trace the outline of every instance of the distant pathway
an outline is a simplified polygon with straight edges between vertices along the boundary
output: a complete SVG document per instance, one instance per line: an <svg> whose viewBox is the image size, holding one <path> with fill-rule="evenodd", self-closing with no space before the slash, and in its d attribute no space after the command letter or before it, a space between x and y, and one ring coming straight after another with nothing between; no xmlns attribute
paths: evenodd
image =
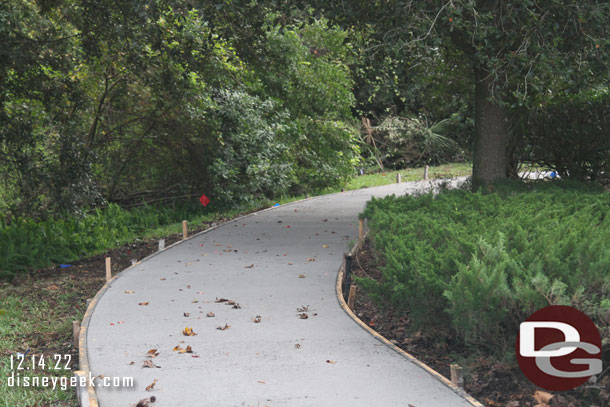
<svg viewBox="0 0 610 407"><path fill-rule="evenodd" d="M471 405L436 378L377 340L359 326L340 308L335 292L335 281L344 253L357 234L357 216L371 196L408 193L428 187L430 182L397 184L324 196L283 206L228 223L167 250L122 273L99 298L88 325L86 343L90 368L94 375L135 377L136 387L131 389L96 388L101 407L127 407L152 394L158 399L153 407L236 406L368 406L460 407ZM150 360L161 368L142 368L149 349L157 349L159 355ZM239 302L240 309L215 301L218 297ZM191 347L195 354L173 352L174 347ZM308 306L306 319L300 319L297 307ZM188 337L181 334L185 327L191 327L197 335ZM156 379L157 383L150 393L144 389ZM225 330L216 329L226 324L231 326ZM260 323L253 322L257 315L261 317ZM211 311L215 317L205 317Z"/></svg>

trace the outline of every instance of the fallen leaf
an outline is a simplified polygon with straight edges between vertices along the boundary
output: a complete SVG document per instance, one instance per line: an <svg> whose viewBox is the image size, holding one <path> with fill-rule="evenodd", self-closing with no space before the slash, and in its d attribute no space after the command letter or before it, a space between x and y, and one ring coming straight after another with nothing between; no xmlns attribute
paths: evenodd
<svg viewBox="0 0 610 407"><path fill-rule="evenodd" d="M134 365L135 363L136 362L132 361L127 365Z"/></svg>
<svg viewBox="0 0 610 407"><path fill-rule="evenodd" d="M534 393L533 398L540 404L542 404L547 405L553 397L554 395L550 393L538 390Z"/></svg>
<svg viewBox="0 0 610 407"><path fill-rule="evenodd" d="M184 317L189 317L190 315L190 313L186 312L183 313Z"/></svg>
<svg viewBox="0 0 610 407"><path fill-rule="evenodd" d="M186 326L182 333L186 336L194 336L198 334L194 332L192 328Z"/></svg>
<svg viewBox="0 0 610 407"><path fill-rule="evenodd" d="M52 290L57 290L60 288L57 285L53 284L51 286L50 284L47 288L47 289Z"/></svg>
<svg viewBox="0 0 610 407"><path fill-rule="evenodd" d="M205 316L210 317L215 317L215 314L212 312L210 312Z"/></svg>
<svg viewBox="0 0 610 407"><path fill-rule="evenodd" d="M302 312L308 312L309 308L309 305L305 305L307 306L302 306L297 308L297 312L301 313Z"/></svg>
<svg viewBox="0 0 610 407"><path fill-rule="evenodd" d="M298 349L302 348L301 347L301 346L298 342L296 345L295 343L295 348Z"/></svg>
<svg viewBox="0 0 610 407"><path fill-rule="evenodd" d="M254 264L252 264L248 266L245 266L245 268L253 268L254 266Z"/></svg>
<svg viewBox="0 0 610 407"><path fill-rule="evenodd" d="M308 319L308 315L305 313L301 313L300 315L299 313L299 318L302 319Z"/></svg>
<svg viewBox="0 0 610 407"><path fill-rule="evenodd" d="M146 306L150 303L148 302L141 302L139 303L138 304L138 305L142 306Z"/></svg>
<svg viewBox="0 0 610 407"><path fill-rule="evenodd" d="M174 347L173 351L175 351L181 354L186 353L193 353L192 347L189 345L185 348L187 349L182 348L180 345L176 345L178 346Z"/></svg>
<svg viewBox="0 0 610 407"><path fill-rule="evenodd" d="M157 349L150 349L147 353L147 357L153 358L159 355L159 352L157 352Z"/></svg>
<svg viewBox="0 0 610 407"><path fill-rule="evenodd" d="M326 244L323 244L322 246L323 248L327 248L330 247Z"/></svg>
<svg viewBox="0 0 610 407"><path fill-rule="evenodd" d="M267 382L260 380L258 381L257 382L261 384L265 384Z"/></svg>
<svg viewBox="0 0 610 407"><path fill-rule="evenodd" d="M157 365L152 362L152 360L145 360L142 367L145 368L159 368L161 367Z"/></svg>
<svg viewBox="0 0 610 407"><path fill-rule="evenodd" d="M307 261L310 262L314 262L317 260L314 258L308 258Z"/></svg>
<svg viewBox="0 0 610 407"><path fill-rule="evenodd" d="M153 396L152 396L149 398L143 399L139 401L136 405L136 407L149 407L152 402L153 404L156 400L157 399Z"/></svg>
<svg viewBox="0 0 610 407"><path fill-rule="evenodd" d="M152 391L158 380L159 379L154 379L152 383L145 388L146 391Z"/></svg>
<svg viewBox="0 0 610 407"><path fill-rule="evenodd" d="M241 307L239 303L235 303L232 307L232 309L241 309Z"/></svg>
<svg viewBox="0 0 610 407"><path fill-rule="evenodd" d="M160 278L161 282L162 281L166 280L166 278Z"/></svg>
<svg viewBox="0 0 610 407"><path fill-rule="evenodd" d="M230 300L223 298L216 298L215 302L218 303L228 302Z"/></svg>
<svg viewBox="0 0 610 407"><path fill-rule="evenodd" d="M136 292L132 290L131 290L125 290L126 295L127 294L132 294Z"/></svg>
<svg viewBox="0 0 610 407"><path fill-rule="evenodd" d="M227 324L224 325L226 326L221 326L217 327L217 330L221 330L224 331L230 328L231 326Z"/></svg>
<svg viewBox="0 0 610 407"><path fill-rule="evenodd" d="M299 278L305 278L307 277L303 274L299 274L298 277Z"/></svg>
<svg viewBox="0 0 610 407"><path fill-rule="evenodd" d="M326 363L332 364L336 364L338 362L331 360L327 360Z"/></svg>
<svg viewBox="0 0 610 407"><path fill-rule="evenodd" d="M254 323L260 323L262 319L263 318L259 315L256 316L252 319Z"/></svg>

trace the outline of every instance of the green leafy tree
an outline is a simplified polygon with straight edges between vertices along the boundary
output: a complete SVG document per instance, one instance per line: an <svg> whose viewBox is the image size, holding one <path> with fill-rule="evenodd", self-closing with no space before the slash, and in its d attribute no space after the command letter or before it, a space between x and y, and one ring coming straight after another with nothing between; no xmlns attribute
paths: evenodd
<svg viewBox="0 0 610 407"><path fill-rule="evenodd" d="M508 149L511 132L510 109L517 106L534 106L547 92L574 92L593 83L607 82L609 41L607 17L610 13L610 6L607 2L563 0L551 2L482 0L444 0L421 2L410 0L381 0L373 1L346 1L313 2L336 20L354 28L374 26L377 31L383 33L379 47L386 46L411 58L420 58L424 64L437 54L457 56L468 75L464 78L474 86L475 133L474 137L473 184L474 188L507 177L509 173Z"/></svg>

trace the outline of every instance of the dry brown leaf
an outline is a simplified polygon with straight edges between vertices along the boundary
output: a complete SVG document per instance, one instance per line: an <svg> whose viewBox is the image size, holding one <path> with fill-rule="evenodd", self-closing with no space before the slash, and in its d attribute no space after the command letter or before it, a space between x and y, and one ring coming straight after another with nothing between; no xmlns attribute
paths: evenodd
<svg viewBox="0 0 610 407"><path fill-rule="evenodd" d="M548 404L553 397L554 395L550 393L543 391L538 390L534 393L533 398L540 404Z"/></svg>
<svg viewBox="0 0 610 407"><path fill-rule="evenodd" d="M300 315L299 313L299 318L302 319L308 319L308 315L305 313L301 313Z"/></svg>
<svg viewBox="0 0 610 407"><path fill-rule="evenodd" d="M267 382L260 380L258 381L257 382L261 384L265 384Z"/></svg>
<svg viewBox="0 0 610 407"><path fill-rule="evenodd" d="M127 365L134 365L135 363L136 362L132 361Z"/></svg>
<svg viewBox="0 0 610 407"><path fill-rule="evenodd" d="M158 381L158 379L154 379L152 383L145 388L146 391L152 391Z"/></svg>
<svg viewBox="0 0 610 407"><path fill-rule="evenodd" d="M221 326L217 327L217 330L221 330L224 331L230 328L231 326L227 324L224 325L226 326Z"/></svg>
<svg viewBox="0 0 610 407"><path fill-rule="evenodd" d="M174 347L173 350L174 351L178 351L185 350L179 345L178 345Z"/></svg>
<svg viewBox="0 0 610 407"><path fill-rule="evenodd" d="M241 307L239 303L235 303L232 307L232 309L241 309Z"/></svg>
<svg viewBox="0 0 610 407"><path fill-rule="evenodd" d="M307 312L309 309L309 305L305 305L307 306L302 306L297 308L297 312L301 313L302 312Z"/></svg>
<svg viewBox="0 0 610 407"><path fill-rule="evenodd" d="M161 367L157 365L152 362L152 360L145 360L142 367L145 368L159 368Z"/></svg>
<svg viewBox="0 0 610 407"><path fill-rule="evenodd" d="M256 316L251 320L255 323L260 323L262 319L263 318L259 315Z"/></svg>
<svg viewBox="0 0 610 407"><path fill-rule="evenodd" d="M298 349L302 348L301 347L301 346L298 342L296 345L295 343L295 348Z"/></svg>
<svg viewBox="0 0 610 407"><path fill-rule="evenodd" d="M183 315L185 317L189 317L190 315L190 313L186 312L184 312Z"/></svg>
<svg viewBox="0 0 610 407"><path fill-rule="evenodd" d="M153 404L156 400L157 399L153 396L152 396L149 398L143 399L139 401L136 405L136 407L149 407L152 402Z"/></svg>
<svg viewBox="0 0 610 407"><path fill-rule="evenodd" d="M153 358L159 355L159 352L157 352L157 349L149 349L146 356L152 358Z"/></svg>
<svg viewBox="0 0 610 407"><path fill-rule="evenodd" d="M138 305L142 306L146 306L150 303L148 302L141 302L139 303L138 304Z"/></svg>
<svg viewBox="0 0 610 407"><path fill-rule="evenodd" d="M47 289L52 290L57 290L60 288L57 285L53 284L52 284L48 286Z"/></svg>
<svg viewBox="0 0 610 407"><path fill-rule="evenodd" d="M186 336L194 336L198 334L194 332L192 328L186 326L182 333Z"/></svg>
<svg viewBox="0 0 610 407"><path fill-rule="evenodd" d="M205 316L210 317L215 317L215 314L212 312L210 312Z"/></svg>
<svg viewBox="0 0 610 407"><path fill-rule="evenodd" d="M216 298L215 302L218 303L228 302L230 300L223 298Z"/></svg>
<svg viewBox="0 0 610 407"><path fill-rule="evenodd" d="M331 360L327 360L326 363L332 364L336 364L338 362Z"/></svg>
<svg viewBox="0 0 610 407"><path fill-rule="evenodd" d="M298 277L299 278L305 278L307 277L303 274L299 274Z"/></svg>
<svg viewBox="0 0 610 407"><path fill-rule="evenodd" d="M314 262L317 260L314 258L308 258L307 261L310 262Z"/></svg>
<svg viewBox="0 0 610 407"><path fill-rule="evenodd" d="M245 268L253 268L254 266L254 264L252 264L248 266L245 266Z"/></svg>
<svg viewBox="0 0 610 407"><path fill-rule="evenodd" d="M136 292L132 290L131 290L125 290L126 295L127 294L132 294Z"/></svg>

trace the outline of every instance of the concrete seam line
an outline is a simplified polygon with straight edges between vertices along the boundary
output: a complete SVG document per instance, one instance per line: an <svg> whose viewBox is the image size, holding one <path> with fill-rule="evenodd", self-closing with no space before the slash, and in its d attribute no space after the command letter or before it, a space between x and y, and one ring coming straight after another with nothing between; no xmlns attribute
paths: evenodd
<svg viewBox="0 0 610 407"><path fill-rule="evenodd" d="M229 221L221 223L199 232L185 239L177 241L164 249L153 253L123 270L115 275L99 289L87 308L82 321L79 336L79 370L87 375L91 372L89 366L87 347L87 331L91 316L99 299L113 283L118 278L126 272L148 260L178 245L202 235L210 232L222 226L239 221L245 218L255 216L261 213L277 208L272 206L258 211L243 215ZM97 396L94 388L88 384L87 391L89 398L87 405L79 399L79 405L82 407L99 407ZM287 203L283 206L300 203L312 199L316 197L311 197Z"/></svg>
<svg viewBox="0 0 610 407"><path fill-rule="evenodd" d="M460 388L452 384L451 381L414 356L394 344L389 340L366 324L350 309L345 301L343 294L342 282L345 271L345 262L343 262L338 271L336 283L336 295L340 306L351 319L363 329L375 338L411 362L420 367L436 379L452 390L468 402L475 407L485 407L480 402ZM358 241L354 247L350 250L349 254L354 256L368 235L368 231L363 237L362 241Z"/></svg>

